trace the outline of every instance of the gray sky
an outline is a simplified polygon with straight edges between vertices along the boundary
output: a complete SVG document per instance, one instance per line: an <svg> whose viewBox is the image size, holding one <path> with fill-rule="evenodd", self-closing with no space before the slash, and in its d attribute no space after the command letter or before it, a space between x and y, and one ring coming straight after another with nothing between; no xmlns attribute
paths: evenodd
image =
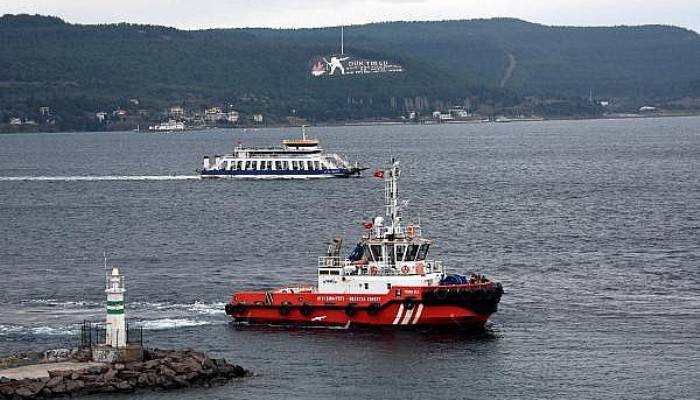
<svg viewBox="0 0 700 400"><path fill-rule="evenodd" d="M676 25L700 31L700 0L671 0L663 1L641 0L391 0L0 0L0 13L22 13L55 15L75 23L99 23L122 22L146 23L190 29L217 27L313 27L395 20L421 20L464 19L490 17L514 17L551 25L615 25L664 24Z"/></svg>

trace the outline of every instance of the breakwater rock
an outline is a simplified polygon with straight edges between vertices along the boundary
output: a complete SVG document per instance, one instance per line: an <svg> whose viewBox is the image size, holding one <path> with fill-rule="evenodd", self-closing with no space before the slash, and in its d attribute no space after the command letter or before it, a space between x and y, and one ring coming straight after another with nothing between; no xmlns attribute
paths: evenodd
<svg viewBox="0 0 700 400"><path fill-rule="evenodd" d="M36 379L12 379L0 378L0 399L38 399L58 396L103 393L131 392L138 389L158 389L166 390L196 386L205 387L224 384L235 378L248 376L249 372L240 366L230 364L224 359L212 359L203 353L191 351L177 351L153 349L144 351L143 361L92 366L84 369L62 370L48 370L48 376Z"/></svg>

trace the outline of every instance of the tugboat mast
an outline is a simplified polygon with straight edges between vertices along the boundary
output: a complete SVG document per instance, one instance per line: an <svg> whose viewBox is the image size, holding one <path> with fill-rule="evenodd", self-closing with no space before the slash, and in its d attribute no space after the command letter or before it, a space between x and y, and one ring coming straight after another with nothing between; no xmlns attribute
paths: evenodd
<svg viewBox="0 0 700 400"><path fill-rule="evenodd" d="M391 224L388 233L394 235L400 232L400 208L398 204L398 180L400 173L399 166L399 162L392 159L392 164L391 168L385 171L385 198L386 216L390 218Z"/></svg>

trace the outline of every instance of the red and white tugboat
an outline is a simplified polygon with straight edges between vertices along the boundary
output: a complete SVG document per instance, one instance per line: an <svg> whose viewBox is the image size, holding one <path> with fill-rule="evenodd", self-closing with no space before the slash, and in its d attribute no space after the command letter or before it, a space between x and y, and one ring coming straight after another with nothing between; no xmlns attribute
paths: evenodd
<svg viewBox="0 0 700 400"><path fill-rule="evenodd" d="M234 293L225 311L234 321L251 324L329 326L443 327L482 328L490 315L496 311L503 291L501 284L490 280L481 275L473 275L469 278L455 274L448 274L441 261L427 259L432 241L423 237L420 226L416 224L401 225L398 195L399 162L393 162L390 168L378 171L374 175L385 180L385 195L386 217L376 217L372 223L365 224L366 232L347 259L340 256L341 239L336 239L329 247L328 254L319 258L317 287L286 287L277 289Z"/></svg>

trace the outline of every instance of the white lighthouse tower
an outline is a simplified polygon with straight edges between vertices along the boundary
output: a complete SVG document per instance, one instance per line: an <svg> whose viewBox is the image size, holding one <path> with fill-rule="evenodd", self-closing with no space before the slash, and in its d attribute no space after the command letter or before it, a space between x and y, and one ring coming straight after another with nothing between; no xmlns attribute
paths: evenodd
<svg viewBox="0 0 700 400"><path fill-rule="evenodd" d="M107 314L106 323L106 339L105 344L116 348L126 347L126 328L124 308L124 295L126 291L125 286L124 278L120 273L118 267L113 267L111 271L106 274L106 287L105 292L107 296L106 310Z"/></svg>

